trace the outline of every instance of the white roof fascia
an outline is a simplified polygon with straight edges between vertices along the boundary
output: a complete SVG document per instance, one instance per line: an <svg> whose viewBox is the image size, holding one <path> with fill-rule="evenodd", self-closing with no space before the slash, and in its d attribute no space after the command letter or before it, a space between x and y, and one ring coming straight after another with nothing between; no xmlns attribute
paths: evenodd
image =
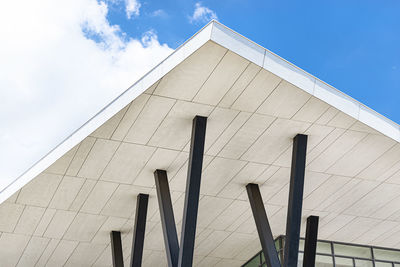
<svg viewBox="0 0 400 267"><path fill-rule="evenodd" d="M186 42L179 47L165 59L110 103L58 145L38 161L30 168L0 192L0 203L4 201L47 168L85 138L165 75L203 45L210 40L232 51L265 69L345 113L400 143L400 126L336 89L273 53L253 42L216 21L211 21Z"/></svg>
<svg viewBox="0 0 400 267"><path fill-rule="evenodd" d="M371 109L354 99L322 81L270 51L262 47L218 22L214 21L214 25L211 36L211 40L221 45L254 63L305 91L352 117L398 142L400 142L400 126L394 122Z"/></svg>
<svg viewBox="0 0 400 267"><path fill-rule="evenodd" d="M0 192L0 203L6 200L21 188L42 172L76 145L84 139L118 112L132 101L179 64L208 41L210 40L212 28L214 21L211 21L188 40L179 47L166 58L121 94L75 131L62 142L39 160L25 172Z"/></svg>

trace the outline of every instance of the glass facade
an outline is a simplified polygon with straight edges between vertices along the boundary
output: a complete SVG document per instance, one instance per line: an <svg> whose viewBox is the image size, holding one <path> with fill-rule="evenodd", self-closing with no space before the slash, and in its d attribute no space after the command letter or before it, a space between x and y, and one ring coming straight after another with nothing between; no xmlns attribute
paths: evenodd
<svg viewBox="0 0 400 267"><path fill-rule="evenodd" d="M316 267L396 267L400 267L400 250L362 245L349 244L338 242L319 240L317 244ZM258 253L241 267L254 267L267 266L262 251ZM275 240L275 244L279 258L282 262L284 244L285 240L285 236L280 236ZM302 266L304 243L303 237L300 241L298 266Z"/></svg>

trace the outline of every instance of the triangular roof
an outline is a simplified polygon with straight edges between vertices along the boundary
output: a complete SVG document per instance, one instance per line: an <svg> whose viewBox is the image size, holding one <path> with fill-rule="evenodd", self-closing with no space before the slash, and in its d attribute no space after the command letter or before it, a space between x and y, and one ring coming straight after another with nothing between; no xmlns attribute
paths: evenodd
<svg viewBox="0 0 400 267"><path fill-rule="evenodd" d="M30 168L4 189L0 193L0 203L9 197L36 176L43 171L63 155L109 119L166 74L183 61L208 41L212 41L222 46L283 79L359 121L400 143L400 126L389 119L371 109L354 99L317 78L268 50L255 43L218 22L213 20L178 48L174 52L101 110L93 117L57 146L40 159Z"/></svg>
<svg viewBox="0 0 400 267"><path fill-rule="evenodd" d="M134 204L131 196L140 193L150 193L149 219L153 225L146 236L146 248L152 259L165 259L162 242L152 173L157 167L166 169L171 179L171 187L177 219L182 205L191 121L194 115L208 116L204 171L199 212L197 260L231 260L231 267L242 262L260 249L243 186L250 181L259 183L275 235L283 234L289 175L291 138L298 133L307 133L309 137L303 216L312 213L321 216L320 237L365 243L396 246L400 236L400 223L398 219L400 192L400 129L398 125L276 55L217 22L212 21L123 93L100 111L0 193L0 202L9 199L0 206L8 215L0 225L4 238L15 240L16 248L28 243L32 235L59 241L61 246L74 246L67 259L70 265L77 263L88 265L110 259L109 251L102 252L109 242L108 235L109 230L130 230ZM0 260L26 256L24 251L12 255L0 253ZM63 257L61 248L47 257ZM82 254L97 254L91 263ZM32 218L27 225L19 217ZM376 231L367 231L377 225Z"/></svg>

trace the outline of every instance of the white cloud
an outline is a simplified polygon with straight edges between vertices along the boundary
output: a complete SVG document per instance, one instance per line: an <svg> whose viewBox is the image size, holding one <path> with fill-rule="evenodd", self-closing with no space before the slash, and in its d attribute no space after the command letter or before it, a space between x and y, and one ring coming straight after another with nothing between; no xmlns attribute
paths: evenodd
<svg viewBox="0 0 400 267"><path fill-rule="evenodd" d="M161 9L158 9L149 14L153 17L160 17L164 18L168 17L168 15L165 11Z"/></svg>
<svg viewBox="0 0 400 267"><path fill-rule="evenodd" d="M214 19L217 20L218 18L216 12L215 12L207 7L203 6L200 1L195 4L195 9L193 14L190 18L189 16L189 20L191 23L196 22L207 22Z"/></svg>
<svg viewBox="0 0 400 267"><path fill-rule="evenodd" d="M125 0L125 6L126 14L128 19L132 18L132 16L139 16L140 12L140 10L141 4L136 0Z"/></svg>
<svg viewBox="0 0 400 267"><path fill-rule="evenodd" d="M108 10L105 3L94 0L66 1L42 0L39 5L36 1L24 0L22 1L8 1L0 10L0 33L1 43L0 56L1 60L0 73L0 191L102 108L170 53L172 49L165 44L160 44L154 31L145 33L142 39L133 39L125 36L118 26L110 24L106 17Z"/></svg>

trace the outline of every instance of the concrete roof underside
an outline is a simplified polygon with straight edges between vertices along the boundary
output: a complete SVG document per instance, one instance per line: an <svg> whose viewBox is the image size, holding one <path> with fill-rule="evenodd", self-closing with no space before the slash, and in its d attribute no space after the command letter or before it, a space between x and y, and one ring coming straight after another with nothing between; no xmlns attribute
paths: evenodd
<svg viewBox="0 0 400 267"><path fill-rule="evenodd" d="M306 217L311 214L320 216L319 238L400 248L400 134L399 126L263 48L216 22L211 22L150 72L96 115L1 193L0 218L0 261L2 266L111 266L110 230L122 230L124 257L129 260L137 193L150 193L143 266L166 266L166 258L153 175L155 169L166 169L168 173L178 232L180 232L192 120L195 115L207 116L208 120L194 262L196 266L239 266L261 249L244 186L251 181L259 184L274 235L279 236L285 232L292 139L299 132L309 136L304 196L302 236Z"/></svg>

